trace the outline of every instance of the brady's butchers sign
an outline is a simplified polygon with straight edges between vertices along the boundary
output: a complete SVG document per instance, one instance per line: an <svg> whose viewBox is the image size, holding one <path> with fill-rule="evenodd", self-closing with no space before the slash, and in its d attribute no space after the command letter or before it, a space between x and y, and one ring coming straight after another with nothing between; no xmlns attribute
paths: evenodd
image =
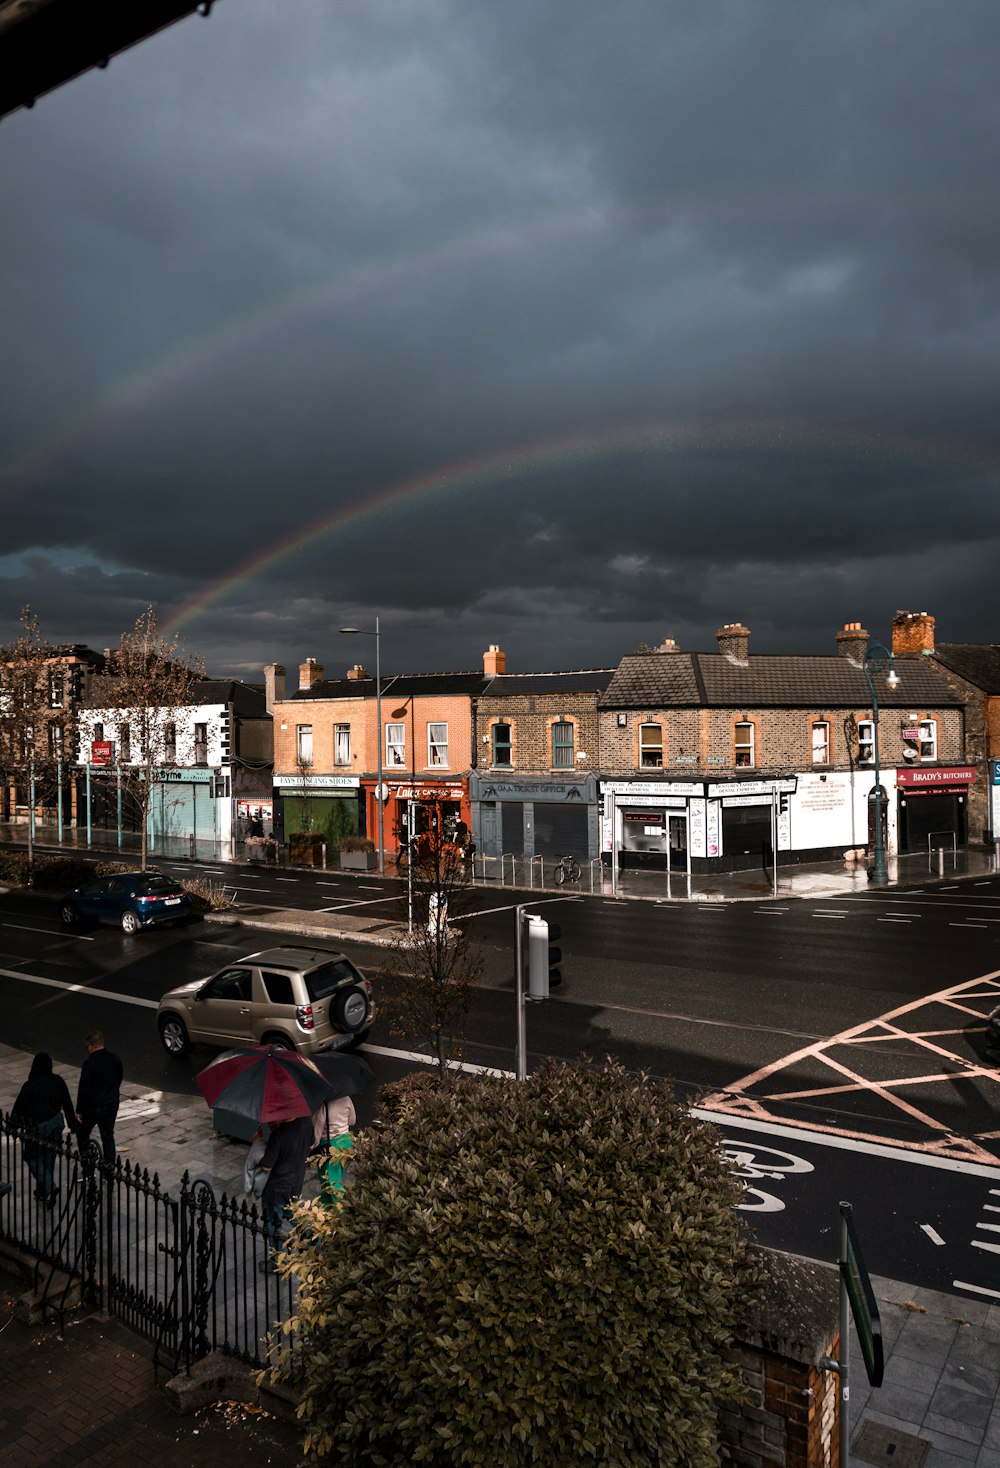
<svg viewBox="0 0 1000 1468"><path fill-rule="evenodd" d="M904 767L896 770L896 786L909 787L937 787L967 785L975 781L977 773L975 767L941 767L924 769Z"/></svg>

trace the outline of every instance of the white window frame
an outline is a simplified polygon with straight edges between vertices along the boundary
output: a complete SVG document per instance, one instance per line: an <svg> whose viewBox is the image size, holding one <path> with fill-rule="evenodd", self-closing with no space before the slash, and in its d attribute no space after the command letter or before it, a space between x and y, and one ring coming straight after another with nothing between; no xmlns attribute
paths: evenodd
<svg viewBox="0 0 1000 1468"><path fill-rule="evenodd" d="M406 763L406 728L405 723L387 722L385 726L385 766L388 770L405 768Z"/></svg>
<svg viewBox="0 0 1000 1468"><path fill-rule="evenodd" d="M733 733L734 747L734 768L756 768L755 726L753 722L748 720L740 720L735 723ZM742 731L748 731L748 738L741 740L740 735ZM748 755L748 758L741 758L741 755Z"/></svg>
<svg viewBox="0 0 1000 1468"><path fill-rule="evenodd" d="M663 762L663 724L652 720L647 720L639 725L639 762L640 768L662 768ZM655 731L657 737L655 742L644 742L644 735L647 731Z"/></svg>
<svg viewBox="0 0 1000 1468"><path fill-rule="evenodd" d="M338 766L351 765L351 725L347 723L337 723L334 727L334 763Z"/></svg>
<svg viewBox="0 0 1000 1468"><path fill-rule="evenodd" d="M817 719L811 722L811 760L814 765L828 765L830 761L830 721Z"/></svg>
<svg viewBox="0 0 1000 1468"><path fill-rule="evenodd" d="M298 764L305 766L311 766L313 762L313 724L296 724L296 759Z"/></svg>
<svg viewBox="0 0 1000 1468"><path fill-rule="evenodd" d="M509 720L499 719L492 724L490 732L491 763L494 768L511 768L513 764L513 725ZM497 731L500 727L506 729L508 737L506 743L497 745ZM506 758L498 760L498 752L506 753Z"/></svg>
<svg viewBox="0 0 1000 1468"><path fill-rule="evenodd" d="M444 722L435 722L427 725L428 754L427 759L428 767L448 767L448 724Z"/></svg>
<svg viewBox="0 0 1000 1468"><path fill-rule="evenodd" d="M858 720L857 725L858 751L858 766L873 766L875 761L875 747L874 720Z"/></svg>
<svg viewBox="0 0 1000 1468"><path fill-rule="evenodd" d="M933 717L919 721L919 749L921 762L933 762L938 760L938 722Z"/></svg>

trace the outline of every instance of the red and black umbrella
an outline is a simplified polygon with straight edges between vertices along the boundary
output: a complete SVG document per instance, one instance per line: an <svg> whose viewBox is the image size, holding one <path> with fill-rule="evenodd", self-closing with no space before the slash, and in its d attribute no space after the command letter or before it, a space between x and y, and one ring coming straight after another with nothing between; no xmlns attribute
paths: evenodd
<svg viewBox="0 0 1000 1468"><path fill-rule="evenodd" d="M292 1050L262 1046L224 1052L194 1079L209 1105L227 1110L256 1122L267 1123L312 1115L326 1100L338 1093L311 1060Z"/></svg>

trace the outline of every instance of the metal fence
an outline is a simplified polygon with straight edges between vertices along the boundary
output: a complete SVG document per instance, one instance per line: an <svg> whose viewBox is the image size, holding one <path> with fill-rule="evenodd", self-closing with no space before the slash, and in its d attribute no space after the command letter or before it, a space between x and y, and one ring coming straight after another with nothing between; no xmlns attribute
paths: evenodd
<svg viewBox="0 0 1000 1468"><path fill-rule="evenodd" d="M176 1371L217 1349L260 1367L267 1360L269 1335L295 1312L295 1282L273 1271L271 1242L259 1209L242 1198L217 1197L207 1181L184 1175L176 1197L161 1190L157 1176L117 1159L111 1166L103 1163L95 1143L81 1156L72 1137L47 1141L0 1111L0 1178L13 1186L0 1201L0 1240L34 1259L34 1291L41 1305L63 1314L76 1300L116 1316L153 1345L154 1362ZM295 1349L289 1337L282 1349Z"/></svg>

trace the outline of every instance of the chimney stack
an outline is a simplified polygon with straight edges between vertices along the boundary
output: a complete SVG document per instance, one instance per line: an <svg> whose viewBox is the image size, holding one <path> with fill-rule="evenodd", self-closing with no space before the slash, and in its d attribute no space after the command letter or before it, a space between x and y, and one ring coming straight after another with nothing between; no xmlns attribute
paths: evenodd
<svg viewBox="0 0 1000 1468"><path fill-rule="evenodd" d="M677 643L673 638L666 637L656 651L660 653L675 654L681 652Z"/></svg>
<svg viewBox="0 0 1000 1468"><path fill-rule="evenodd" d="M836 634L839 655L844 657L855 666L862 666L869 639L869 633L862 626L860 622L845 623L842 631Z"/></svg>
<svg viewBox="0 0 1000 1468"><path fill-rule="evenodd" d="M318 663L315 658L309 657L299 668L299 691L307 691L315 684L322 680L324 676L323 666Z"/></svg>
<svg viewBox="0 0 1000 1468"><path fill-rule="evenodd" d="M286 668L278 663L273 663L264 667L266 704L267 712L273 714L274 704L285 700L285 688Z"/></svg>
<svg viewBox="0 0 1000 1468"><path fill-rule="evenodd" d="M909 653L933 654L935 646L935 617L924 611L917 613L905 611L897 611L892 623L892 651L894 655Z"/></svg>
<svg viewBox="0 0 1000 1468"><path fill-rule="evenodd" d="M716 634L720 653L731 661L746 666L748 662L748 645L750 630L740 622L724 625Z"/></svg>
<svg viewBox="0 0 1000 1468"><path fill-rule="evenodd" d="M350 681L360 681L369 679L370 675L364 665L357 663L347 670L347 679Z"/></svg>
<svg viewBox="0 0 1000 1468"><path fill-rule="evenodd" d="M506 672L506 655L497 644L491 644L483 656L484 666L484 675L490 677L502 675Z"/></svg>

